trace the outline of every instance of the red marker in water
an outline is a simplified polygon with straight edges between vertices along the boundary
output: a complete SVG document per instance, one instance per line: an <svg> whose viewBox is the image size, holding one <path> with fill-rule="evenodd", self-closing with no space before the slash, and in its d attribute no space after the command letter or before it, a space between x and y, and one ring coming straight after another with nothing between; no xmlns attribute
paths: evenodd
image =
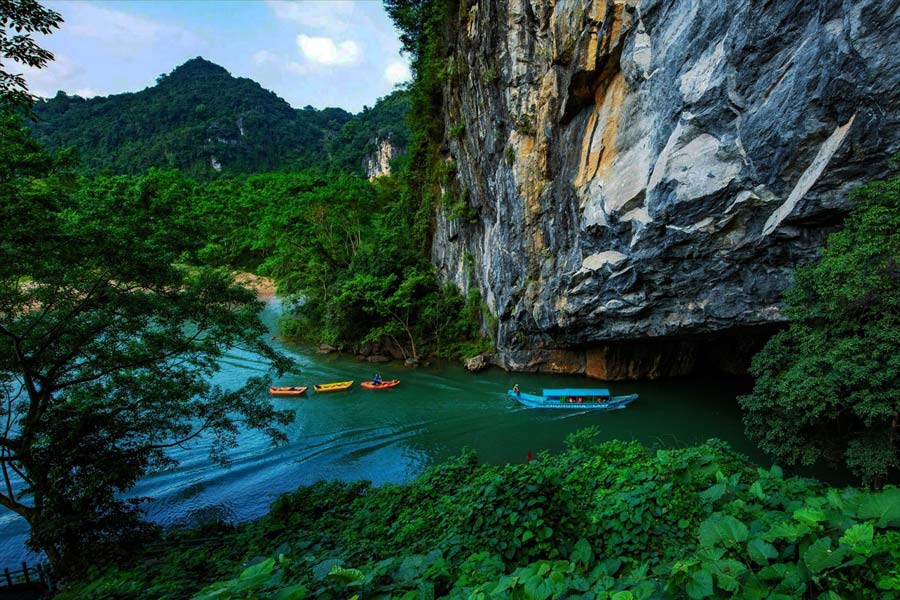
<svg viewBox="0 0 900 600"><path fill-rule="evenodd" d="M527 461L529 464L532 460L532 453L530 449L529 448L527 455Z"/></svg>

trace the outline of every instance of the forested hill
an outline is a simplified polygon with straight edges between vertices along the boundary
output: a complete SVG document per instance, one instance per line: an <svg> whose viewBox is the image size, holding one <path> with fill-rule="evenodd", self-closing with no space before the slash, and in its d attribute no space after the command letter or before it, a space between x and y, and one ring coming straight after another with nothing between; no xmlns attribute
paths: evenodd
<svg viewBox="0 0 900 600"><path fill-rule="evenodd" d="M250 79L234 77L225 69L198 56L157 79L157 85L138 92L86 99L59 92L55 98L39 102L34 109L38 120L32 124L37 139L51 149L74 147L80 151L83 168L88 172L111 171L115 173L141 174L151 167L177 167L197 178L208 178L220 173L242 173L305 168L338 164L347 169L363 173L366 155L374 148L375 137L388 135L405 141L406 92L395 92L357 117L340 108L294 109L285 101Z"/></svg>

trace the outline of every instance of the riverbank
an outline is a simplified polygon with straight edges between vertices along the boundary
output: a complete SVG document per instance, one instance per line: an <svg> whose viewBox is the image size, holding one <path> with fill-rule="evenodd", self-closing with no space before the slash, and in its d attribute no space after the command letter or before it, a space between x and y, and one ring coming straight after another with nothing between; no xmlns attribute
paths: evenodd
<svg viewBox="0 0 900 600"><path fill-rule="evenodd" d="M253 291L257 294L257 298L262 301L267 301L275 297L277 290L277 285L273 279L246 272L235 272L234 277L235 283Z"/></svg>
<svg viewBox="0 0 900 600"><path fill-rule="evenodd" d="M588 431L568 437L566 450L557 454L540 453L531 461L501 466L482 464L471 450L432 468L408 484L375 488L366 483L321 482L280 497L263 518L240 526L218 524L191 531L171 533L163 544L144 550L119 567L98 570L92 580L72 583L58 599L140 598L343 598L351 596L409 598L551 598L592 594L594 598L640 600L655 597L727 598L800 597L875 599L900 588L898 558L900 489L871 493L849 488L837 490L810 479L784 478L779 468L759 469L720 441L693 447L653 452L634 442L614 441L598 444Z"/></svg>

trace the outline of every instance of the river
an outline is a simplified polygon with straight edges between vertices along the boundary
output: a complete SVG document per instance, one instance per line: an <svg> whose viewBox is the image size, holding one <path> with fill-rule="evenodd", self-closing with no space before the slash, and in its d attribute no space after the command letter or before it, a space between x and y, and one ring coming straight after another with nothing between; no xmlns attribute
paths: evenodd
<svg viewBox="0 0 900 600"><path fill-rule="evenodd" d="M739 451L761 461L761 454L745 436L735 396L750 390L748 379L686 379L608 384L614 395L636 393L641 397L624 410L607 413L531 410L520 406L505 395L516 382L523 391L538 393L543 387L603 387L603 383L583 377L509 373L494 369L471 375L458 365L442 364L412 369L397 363L374 366L347 356L317 354L308 347L272 342L295 358L302 373L284 376L278 385L304 385L353 379L358 385L345 392L317 395L310 390L302 399L274 399L278 407L296 411L296 420L286 428L288 443L274 448L265 436L252 430L240 433L229 469L210 462L204 440L172 453L180 466L144 477L131 494L155 499L146 505L148 518L167 526L189 526L214 518L241 521L261 516L277 495L322 479L367 479L376 484L408 481L436 462L458 454L463 447L473 447L483 461L500 464L526 461L528 451L561 450L565 436L587 426L597 426L603 439L635 439L651 446L677 447L697 443L712 437L724 439ZM12 513L0 507L0 567L18 565L23 559L36 560L26 551L27 524ZM214 381L224 387L237 387L249 376L265 372L265 366L254 354L230 353ZM359 388L358 382L370 378L377 369L385 379L401 378L398 388L374 391ZM277 298L268 302L262 316L273 331L280 309Z"/></svg>

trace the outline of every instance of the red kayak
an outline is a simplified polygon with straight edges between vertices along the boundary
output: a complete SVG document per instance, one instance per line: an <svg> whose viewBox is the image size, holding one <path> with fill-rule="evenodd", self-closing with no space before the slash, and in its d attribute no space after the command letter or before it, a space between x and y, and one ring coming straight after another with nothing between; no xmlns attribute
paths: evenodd
<svg viewBox="0 0 900 600"><path fill-rule="evenodd" d="M360 384L362 388L371 389L384 389L391 388L396 386L400 383L400 379L396 379L388 381L384 381L377 385L374 381L365 381Z"/></svg>

